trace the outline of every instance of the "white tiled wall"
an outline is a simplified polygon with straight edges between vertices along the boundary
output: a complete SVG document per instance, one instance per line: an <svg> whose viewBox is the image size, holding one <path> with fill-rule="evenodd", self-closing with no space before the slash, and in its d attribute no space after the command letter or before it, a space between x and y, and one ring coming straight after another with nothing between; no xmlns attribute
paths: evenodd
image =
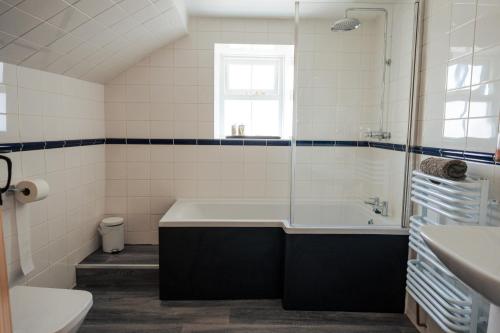
<svg viewBox="0 0 500 333"><path fill-rule="evenodd" d="M157 243L158 221L176 198L266 198L278 200L288 200L290 189L289 179L290 161L290 147L211 146L178 145L174 146L148 145L106 145L106 176L106 213L126 217L126 243Z"/></svg>
<svg viewBox="0 0 500 333"><path fill-rule="evenodd" d="M293 44L294 26L291 20L232 19L207 18L189 18L189 35L154 52L107 84L105 90L106 136L110 138L213 138L214 133L213 86L213 43L226 43ZM289 177L290 147L194 146L173 146L107 145L107 198L106 213L126 216L127 243L157 243L157 221L176 198L206 198L210 197L227 198L265 198L288 199L290 190Z"/></svg>
<svg viewBox="0 0 500 333"><path fill-rule="evenodd" d="M104 145L17 152L7 154L13 160L13 182L28 178L43 178L50 184L50 195L44 200L30 204L31 216L31 244L36 269L25 278L20 271L15 214L15 204L11 194L4 196L3 217L9 275L11 284L21 283L31 285L55 287L73 287L75 280L74 265L98 247L96 227L104 212L104 196L105 150ZM0 143L24 142L79 139L104 137L103 86L46 72L0 63L0 118L6 121L6 130L0 132ZM1 180L5 182L5 170L2 169Z"/></svg>
<svg viewBox="0 0 500 333"><path fill-rule="evenodd" d="M383 60L383 26L378 23L379 19L363 20L361 27L357 30L346 33L339 33L331 32L330 28L332 23L330 19L302 19L299 24L299 34L297 50L298 54L298 79L297 131L296 135L297 139L322 140L358 140L362 137L362 131L373 129L373 122L378 127L379 104L380 106L381 73L380 68ZM367 124L362 129L361 123Z"/></svg>
<svg viewBox="0 0 500 333"><path fill-rule="evenodd" d="M499 126L500 76L500 37L498 33L500 26L498 19L500 12L500 5L497 1L481 0L455 1L449 0L427 1L424 25L424 40L422 74L422 85L420 94L421 106L418 118L419 131L419 145L491 153L495 152ZM486 177L492 181L490 197L500 199L500 166L480 164L468 162L470 173ZM500 215L495 215L490 222L500 224Z"/></svg>
<svg viewBox="0 0 500 333"><path fill-rule="evenodd" d="M293 44L293 22L289 20L219 19L215 18L190 18L189 27L189 35L154 52L107 84L105 89L106 101L106 131L108 137L149 138L213 138L214 133L213 114L213 90L214 43L254 43Z"/></svg>

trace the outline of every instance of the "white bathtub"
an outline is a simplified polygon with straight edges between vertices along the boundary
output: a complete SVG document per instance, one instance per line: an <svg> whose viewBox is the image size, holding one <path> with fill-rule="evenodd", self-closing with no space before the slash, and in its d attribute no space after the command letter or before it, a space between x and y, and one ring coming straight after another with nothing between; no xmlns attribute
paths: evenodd
<svg viewBox="0 0 500 333"><path fill-rule="evenodd" d="M290 213L290 203L264 200L243 200L221 199L206 200L186 199L178 199L161 219L159 223L159 228L170 227L281 227L287 234L408 234L407 230L388 222L381 217L370 214L369 210L354 203L336 203L332 204L304 203L296 205L294 213L299 221L309 221L306 223L291 225L289 217ZM369 225L369 219L373 223Z"/></svg>
<svg viewBox="0 0 500 333"><path fill-rule="evenodd" d="M374 224L368 225L370 210L352 203L322 203L302 203L294 206L302 216L302 221L311 225L294 226L289 223L290 208L288 202L273 202L261 200L191 200L183 199L176 202L161 219L159 231L160 300L262 299L281 299L285 310L315 310L373 312L404 312L406 269L408 251L408 232L397 226L384 225L384 219L374 220Z"/></svg>

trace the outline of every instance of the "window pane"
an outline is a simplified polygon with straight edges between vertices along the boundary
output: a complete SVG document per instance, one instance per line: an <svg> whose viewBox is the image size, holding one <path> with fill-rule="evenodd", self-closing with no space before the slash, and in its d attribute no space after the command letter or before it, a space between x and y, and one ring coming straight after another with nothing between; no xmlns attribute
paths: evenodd
<svg viewBox="0 0 500 333"><path fill-rule="evenodd" d="M237 64L229 64L227 67L227 78L228 82L227 83L227 89L232 90L246 90L251 88L251 75L252 67L251 65Z"/></svg>
<svg viewBox="0 0 500 333"><path fill-rule="evenodd" d="M226 137L232 135L231 132L232 125L245 125L245 134L249 135L250 128L251 122L251 101L239 100L226 100L224 106L224 133Z"/></svg>
<svg viewBox="0 0 500 333"><path fill-rule="evenodd" d="M252 89L259 90L274 90L276 85L276 65L252 65Z"/></svg>
<svg viewBox="0 0 500 333"><path fill-rule="evenodd" d="M276 100L263 100L259 101L252 101L252 129L253 135L266 135L268 136L272 135L277 136L281 135L280 130L280 121L279 102Z"/></svg>

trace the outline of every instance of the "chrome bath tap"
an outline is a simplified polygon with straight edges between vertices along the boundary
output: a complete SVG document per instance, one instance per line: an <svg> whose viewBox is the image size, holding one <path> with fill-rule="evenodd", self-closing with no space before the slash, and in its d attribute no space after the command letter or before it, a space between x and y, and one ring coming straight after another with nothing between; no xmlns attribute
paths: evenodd
<svg viewBox="0 0 500 333"><path fill-rule="evenodd" d="M376 214L378 214L382 216L388 216L388 202L386 201L382 201L377 197L373 197L366 201L363 202L366 204L372 206L372 211Z"/></svg>

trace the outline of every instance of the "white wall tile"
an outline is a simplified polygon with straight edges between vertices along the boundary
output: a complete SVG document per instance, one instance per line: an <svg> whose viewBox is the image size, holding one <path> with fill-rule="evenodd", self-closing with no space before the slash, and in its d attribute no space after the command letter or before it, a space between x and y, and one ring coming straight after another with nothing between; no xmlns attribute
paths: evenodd
<svg viewBox="0 0 500 333"><path fill-rule="evenodd" d="M14 164L14 182L26 178L43 178L50 184L51 192L47 199L30 205L32 219L35 271L26 278L21 277L16 246L12 248L8 258L11 280L11 284L25 284L66 288L74 286L74 276L67 273L72 270L65 263L72 252L80 251L85 256L94 250L98 244L96 235L81 235L79 243L69 241L72 232L82 233L82 228L93 228L104 212L104 207L95 211L93 217L85 221L93 227L79 222L77 211L82 211L84 203L104 201L104 192L100 193L94 192L83 200L83 192L78 190L81 185L81 180L85 179L87 186L96 186L100 182L104 182L104 165L98 156L104 156L104 146L81 147L28 151L9 154ZM66 133L62 126L74 121L78 123L87 122L90 118L94 122L104 122L103 93L103 86L94 84L79 82L73 90L61 91L67 80L62 76L22 67L16 67L4 64L6 80L21 93L13 99L21 113L18 118L10 118L13 106L9 105L7 121L7 134L14 128L20 135L2 135L1 142L21 142L68 139L82 139L73 126L66 137L62 138L62 133ZM14 207L5 205L6 211L4 217L5 224L14 225ZM67 103L63 113L56 101L64 98ZM87 151L84 167L81 158L83 151ZM9 88L7 97L12 96L12 88ZM19 77L18 83L14 77Z"/></svg>

